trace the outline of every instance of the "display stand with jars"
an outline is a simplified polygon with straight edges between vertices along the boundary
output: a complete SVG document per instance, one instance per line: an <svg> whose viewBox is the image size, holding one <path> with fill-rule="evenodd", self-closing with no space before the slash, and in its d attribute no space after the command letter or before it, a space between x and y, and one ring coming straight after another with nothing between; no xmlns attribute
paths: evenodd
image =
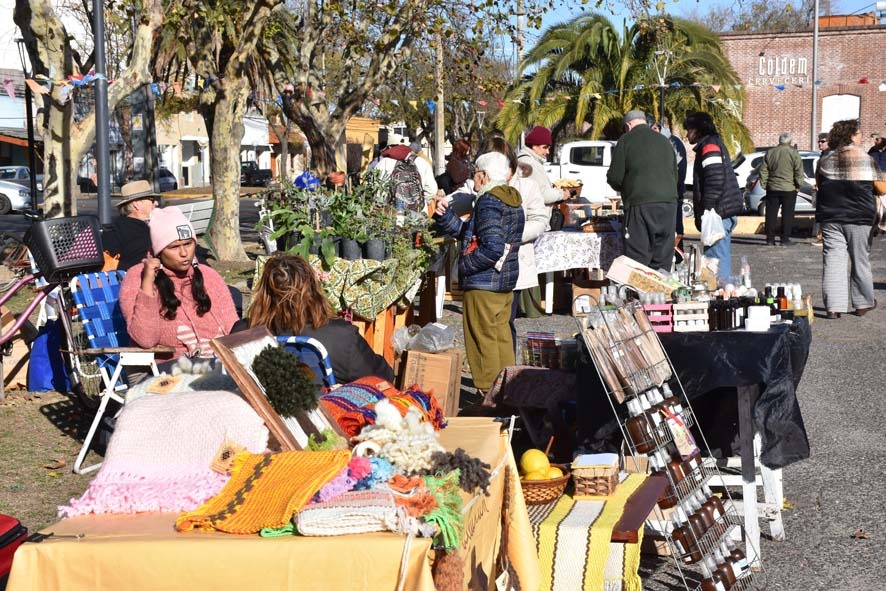
<svg viewBox="0 0 886 591"><path fill-rule="evenodd" d="M697 422L691 405L668 357L639 302L618 300L607 305L598 304L587 314L577 318L582 337L591 355L630 453L625 455L625 462L633 462L638 470L641 458L646 457L651 472L667 477L668 485L646 523L647 532L664 540L686 590L719 591L763 588L763 571L758 551L749 540L716 463L703 461L711 454L703 435L697 442L690 429ZM724 491L722 497L714 494L711 487Z"/></svg>

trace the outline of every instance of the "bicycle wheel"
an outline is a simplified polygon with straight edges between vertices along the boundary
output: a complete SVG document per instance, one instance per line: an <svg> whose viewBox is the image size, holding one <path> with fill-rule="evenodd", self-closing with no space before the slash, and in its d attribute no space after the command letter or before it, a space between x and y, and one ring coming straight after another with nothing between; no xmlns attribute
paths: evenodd
<svg viewBox="0 0 886 591"><path fill-rule="evenodd" d="M83 333L81 323L77 320L76 313L66 309L65 301L68 301L64 293L65 287L63 287L63 293L59 295L57 306L64 346L62 353L72 392L80 403L88 410L94 410L98 408L103 387L101 372L96 359L92 356L78 353L89 346Z"/></svg>

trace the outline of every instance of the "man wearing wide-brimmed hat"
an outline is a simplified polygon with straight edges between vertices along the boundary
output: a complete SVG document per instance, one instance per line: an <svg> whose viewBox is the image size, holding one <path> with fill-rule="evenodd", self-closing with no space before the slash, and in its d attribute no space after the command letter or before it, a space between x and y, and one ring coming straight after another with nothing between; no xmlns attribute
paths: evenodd
<svg viewBox="0 0 886 591"><path fill-rule="evenodd" d="M104 249L112 255L120 255L117 269L126 270L144 259L151 245L148 221L153 211L158 205L160 195L155 192L152 184L146 180L137 180L125 184L121 190L121 199L117 204L120 215L114 222L112 230L106 232L103 236Z"/></svg>

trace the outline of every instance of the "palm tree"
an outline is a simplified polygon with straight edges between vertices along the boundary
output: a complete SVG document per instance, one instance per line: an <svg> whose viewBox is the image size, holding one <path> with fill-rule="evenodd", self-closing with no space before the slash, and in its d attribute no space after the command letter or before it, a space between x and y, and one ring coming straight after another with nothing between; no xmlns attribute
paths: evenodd
<svg viewBox="0 0 886 591"><path fill-rule="evenodd" d="M522 130L533 124L545 125L560 133L571 123L577 134L592 138L615 137L621 132L621 117L630 109L642 109L652 114L660 111L661 91L657 67L662 68L664 58L668 58L664 106L665 115L672 127L689 111L702 110L711 113L725 139L750 148L750 136L741 119L741 107L744 97L737 75L728 60L716 35L696 23L666 16L651 17L623 27L620 33L604 15L589 13L548 29L525 57L521 65L522 78L508 94L507 103L497 120L509 139L515 140Z"/></svg>

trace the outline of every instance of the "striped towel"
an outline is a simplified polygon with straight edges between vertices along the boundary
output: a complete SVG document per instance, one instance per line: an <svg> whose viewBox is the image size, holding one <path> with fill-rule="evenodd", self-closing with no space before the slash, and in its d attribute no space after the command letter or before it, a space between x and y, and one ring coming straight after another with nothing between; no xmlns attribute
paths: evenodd
<svg viewBox="0 0 886 591"><path fill-rule="evenodd" d="M564 494L557 502L529 507L529 514L542 572L541 590L562 591L573 591L581 589L589 591L641 591L642 585L638 574L642 528L637 544L610 543L612 530L621 517L627 500L646 479L642 474L631 474L620 485L613 495L595 500L576 500Z"/></svg>

